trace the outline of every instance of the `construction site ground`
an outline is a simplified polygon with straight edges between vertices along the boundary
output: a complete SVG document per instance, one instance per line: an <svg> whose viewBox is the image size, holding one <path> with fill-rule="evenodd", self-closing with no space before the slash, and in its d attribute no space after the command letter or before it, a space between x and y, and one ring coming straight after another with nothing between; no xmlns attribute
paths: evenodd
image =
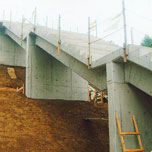
<svg viewBox="0 0 152 152"><path fill-rule="evenodd" d="M83 118L97 118L101 117L107 119L108 119L108 113L107 104L99 104L95 106L93 103L86 102L80 101L74 101L42 100L38 100L30 99L26 98L23 94L18 92L4 91L0 91L0 152L109 152L109 145L108 124L108 120L95 120L87 121ZM0 65L0 87L4 87L15 88L22 86L25 80L25 68L17 67L14 66L17 78L12 80L8 74L7 69L8 66Z"/></svg>

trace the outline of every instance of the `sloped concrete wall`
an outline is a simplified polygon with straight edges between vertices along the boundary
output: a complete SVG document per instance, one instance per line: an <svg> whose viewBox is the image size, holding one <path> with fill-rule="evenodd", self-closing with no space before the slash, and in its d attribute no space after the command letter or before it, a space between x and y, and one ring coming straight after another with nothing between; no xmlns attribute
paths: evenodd
<svg viewBox="0 0 152 152"><path fill-rule="evenodd" d="M4 35L2 31L0 33L0 64L9 65L16 66L20 66L25 67L26 63L26 53L24 49L23 49L16 43L10 38L8 36Z"/></svg>
<svg viewBox="0 0 152 152"><path fill-rule="evenodd" d="M27 64L26 69L26 93L27 97L38 99L52 99L73 100L82 100L87 101L88 99L88 82L83 79L67 67L48 54L43 50L35 45L34 38L30 37L29 35L27 42L27 53L26 60Z"/></svg>
<svg viewBox="0 0 152 152"><path fill-rule="evenodd" d="M125 66L125 82L128 83L129 83L135 86L147 94L151 96L152 96L152 73L151 71L144 68L133 63L126 63Z"/></svg>
<svg viewBox="0 0 152 152"><path fill-rule="evenodd" d="M131 132L135 131L132 119L132 115L135 114L136 119L139 130L141 132L141 136L142 142L146 152L148 152L152 150L152 104L152 98L139 90L128 84L124 83L125 76L124 71L124 67L122 64L112 63L108 63L107 66L107 83L108 87L109 105L109 123L110 145L110 152L122 152L122 147L119 134L118 132L118 128L116 122L115 115L118 114L122 129L122 131L127 132ZM125 141L127 150L128 149L139 148L139 146L137 140L137 136L125 136Z"/></svg>

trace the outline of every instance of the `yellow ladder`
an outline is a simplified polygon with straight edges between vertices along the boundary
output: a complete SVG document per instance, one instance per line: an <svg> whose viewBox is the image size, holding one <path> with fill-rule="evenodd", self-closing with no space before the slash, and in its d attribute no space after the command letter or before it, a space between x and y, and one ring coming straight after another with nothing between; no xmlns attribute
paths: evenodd
<svg viewBox="0 0 152 152"><path fill-rule="evenodd" d="M123 150L123 152L144 152L145 151L142 144L141 138L140 134L141 135L138 129L137 123L135 117L135 115L132 116L133 121L134 125L136 131L134 132L122 132L121 125L120 124L118 115L116 113L116 120L120 136L122 146ZM140 148L141 149L126 149L125 145L124 136L125 135L137 135L138 140Z"/></svg>

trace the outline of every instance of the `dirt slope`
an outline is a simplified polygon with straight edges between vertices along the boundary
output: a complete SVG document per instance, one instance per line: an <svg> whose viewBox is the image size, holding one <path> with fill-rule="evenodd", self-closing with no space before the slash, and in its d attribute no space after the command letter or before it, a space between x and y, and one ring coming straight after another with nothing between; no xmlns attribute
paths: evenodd
<svg viewBox="0 0 152 152"><path fill-rule="evenodd" d="M28 99L23 95L19 93L11 92L7 92L1 91L0 94L0 152L109 152L108 124L108 121L86 121L82 118L91 117L102 117L107 118L107 104L96 106L96 107L92 104L84 102L51 101L45 100L36 100ZM4 86L15 87L22 85L24 81L25 72L23 68L15 68L18 79L17 81L11 80L10 79L7 73L7 67L0 65L0 86Z"/></svg>

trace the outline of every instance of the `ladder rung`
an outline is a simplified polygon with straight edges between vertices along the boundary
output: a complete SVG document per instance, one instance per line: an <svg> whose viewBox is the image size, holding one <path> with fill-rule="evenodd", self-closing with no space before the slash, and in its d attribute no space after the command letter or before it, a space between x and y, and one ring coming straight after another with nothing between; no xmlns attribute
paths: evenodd
<svg viewBox="0 0 152 152"><path fill-rule="evenodd" d="M125 152L142 152L146 150L143 149L129 149L125 150Z"/></svg>
<svg viewBox="0 0 152 152"><path fill-rule="evenodd" d="M132 117L134 125L136 131L134 132L122 132L121 126L119 121L118 114L116 114L116 120L119 132L122 145L123 152L144 152L145 150L144 151L143 146L141 140L140 133L137 126L136 120L134 114ZM138 140L140 148L138 149L126 149L125 145L124 136L125 135L137 135Z"/></svg>
<svg viewBox="0 0 152 152"><path fill-rule="evenodd" d="M120 135L140 135L140 132L121 132Z"/></svg>

